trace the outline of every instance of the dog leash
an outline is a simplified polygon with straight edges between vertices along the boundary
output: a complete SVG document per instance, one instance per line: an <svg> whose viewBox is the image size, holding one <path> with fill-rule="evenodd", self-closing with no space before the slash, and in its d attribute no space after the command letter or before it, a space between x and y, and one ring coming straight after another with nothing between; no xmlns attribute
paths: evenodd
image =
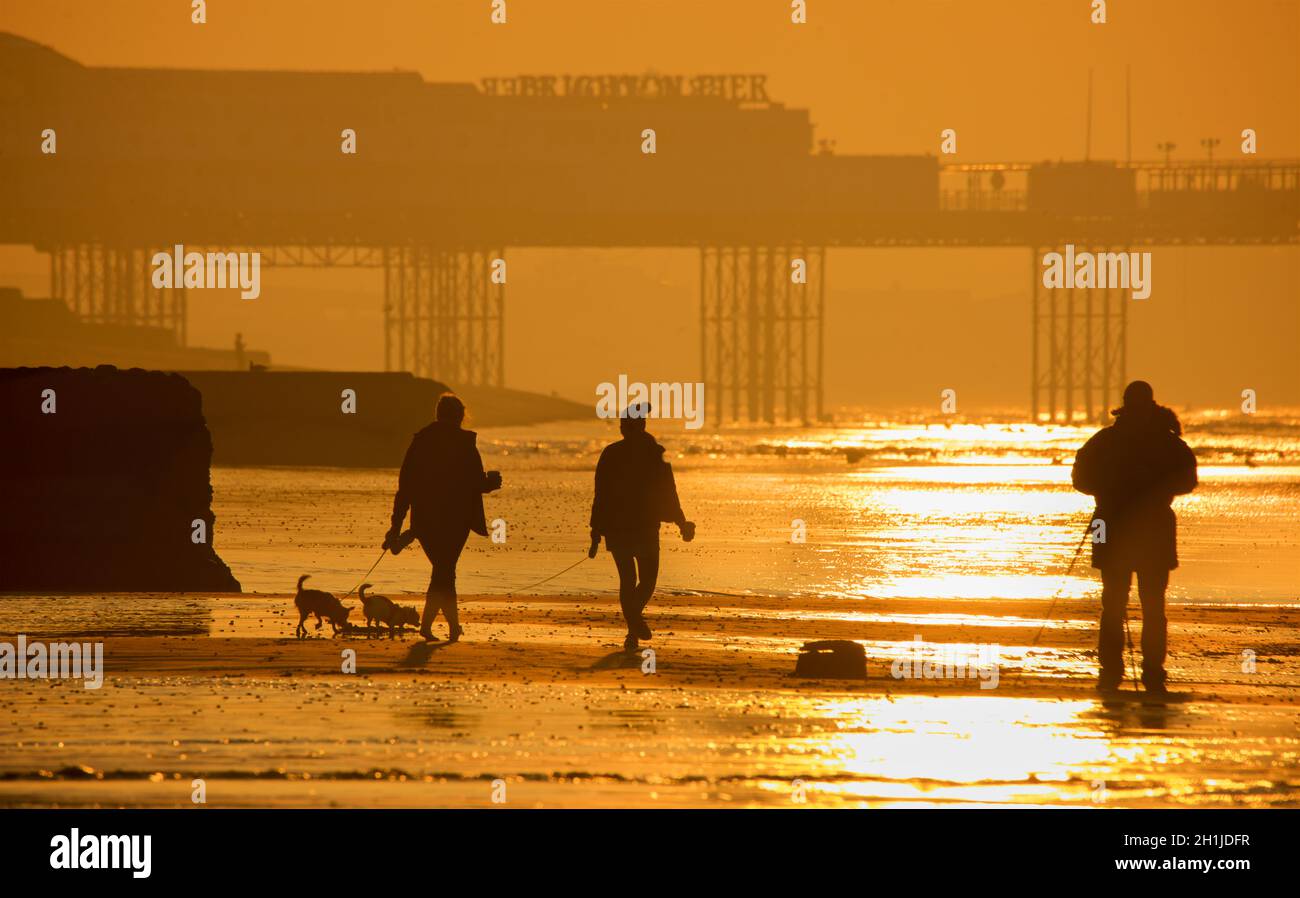
<svg viewBox="0 0 1300 898"><path fill-rule="evenodd" d="M1052 598L1049 608L1034 638L1031 642L1030 647L1036 646L1046 625L1050 620L1055 605L1065 588L1067 584L1063 583L1058 589ZM1091 531L1091 516L1087 526L1077 546L1073 557L1066 571L1064 576L1068 578L1077 562L1083 547Z"/></svg>
<svg viewBox="0 0 1300 898"><path fill-rule="evenodd" d="M550 581L566 573L575 568L588 558L585 554L577 562L550 576L528 586L512 590L512 592L521 592L533 589Z"/></svg>
<svg viewBox="0 0 1300 898"><path fill-rule="evenodd" d="M1124 619L1130 665L1135 692L1139 690L1135 656L1129 621L1128 609L1126 604ZM1046 625L1050 620L1057 600L1065 588L1063 583L1053 597L1047 613L1029 647L1036 646ZM1091 531L1091 518L1088 526L1085 530L1077 546L1073 557L1065 573L1066 578L1070 575L1081 553L1083 547Z"/></svg>
<svg viewBox="0 0 1300 898"><path fill-rule="evenodd" d="M414 530L407 530L399 535L391 542L386 538L379 557L353 589L342 597L346 598L356 592L360 587L368 579L388 551L392 551L394 555L398 554L411 544L416 538Z"/></svg>
<svg viewBox="0 0 1300 898"><path fill-rule="evenodd" d="M1063 582L1053 595L1047 612L1028 648L1035 648L1047 624L1051 619L1055 605L1068 584ZM1072 572L1091 530L1091 515L1088 524L1080 539L1070 563L1065 572L1064 577L1068 578ZM1025 662L1018 671L1022 677L1025 673L1025 665L1028 661L1028 653L1026 653Z"/></svg>
<svg viewBox="0 0 1300 898"><path fill-rule="evenodd" d="M575 563L554 574L528 586L512 590L512 592L520 592L530 590L557 578L573 569L587 559L585 555ZM342 598L346 598L357 592L363 582L365 583L389 550L385 548L367 572L352 589L345 593Z"/></svg>
<svg viewBox="0 0 1300 898"><path fill-rule="evenodd" d="M365 583L388 551L385 547L379 557L357 584L341 598L347 598L358 590L363 583Z"/></svg>

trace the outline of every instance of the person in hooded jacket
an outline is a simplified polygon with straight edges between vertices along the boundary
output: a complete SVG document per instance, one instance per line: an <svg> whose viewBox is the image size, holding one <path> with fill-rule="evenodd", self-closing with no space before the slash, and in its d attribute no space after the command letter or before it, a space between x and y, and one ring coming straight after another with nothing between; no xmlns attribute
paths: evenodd
<svg viewBox="0 0 1300 898"><path fill-rule="evenodd" d="M1071 475L1074 488L1097 499L1090 530L1093 535L1092 566L1100 571L1103 587L1098 649L1100 667L1098 689L1115 690L1123 680L1124 627L1131 582L1136 573L1143 618L1141 641L1143 686L1151 693L1162 694L1167 691L1165 664L1167 645L1165 594L1171 570L1177 568L1176 519L1170 504L1175 496L1191 492L1197 485L1196 459L1192 451L1180 437L1181 426L1173 411L1156 403L1151 385L1137 380L1125 388L1122 407L1111 412L1117 420L1091 437L1078 452Z"/></svg>
<svg viewBox="0 0 1300 898"><path fill-rule="evenodd" d="M448 622L450 642L457 642L463 632L459 619L455 580L457 562L471 532L487 536L483 494L499 489L502 481L499 471L485 472L476 443L477 433L462 429L466 407L456 395L447 392L438 399L434 422L415 434L403 460L389 530L383 545L396 554L401 548L401 527L409 509L412 530L431 564L431 576L420 624L420 634L428 641L438 641L432 633L432 624L440 610Z"/></svg>
<svg viewBox="0 0 1300 898"><path fill-rule="evenodd" d="M624 650L636 651L639 639L649 640L652 635L643 613L655 589L659 567L659 531L661 522L676 523L685 542L693 540L696 526L685 518L679 501L671 466L663 460L664 448L646 430L646 420L651 410L648 404L630 406L619 416L622 439L604 447L595 471L595 489L590 519L591 541L589 556L595 558L602 538L613 557L619 578L620 605L627 628Z"/></svg>

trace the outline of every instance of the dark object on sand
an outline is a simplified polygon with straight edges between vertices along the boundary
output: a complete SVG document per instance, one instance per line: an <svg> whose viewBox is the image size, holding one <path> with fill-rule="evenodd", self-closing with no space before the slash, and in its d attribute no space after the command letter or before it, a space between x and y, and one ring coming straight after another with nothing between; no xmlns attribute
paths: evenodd
<svg viewBox="0 0 1300 898"><path fill-rule="evenodd" d="M795 676L819 679L866 679L865 650L859 643L846 640L825 640L804 643L796 664Z"/></svg>

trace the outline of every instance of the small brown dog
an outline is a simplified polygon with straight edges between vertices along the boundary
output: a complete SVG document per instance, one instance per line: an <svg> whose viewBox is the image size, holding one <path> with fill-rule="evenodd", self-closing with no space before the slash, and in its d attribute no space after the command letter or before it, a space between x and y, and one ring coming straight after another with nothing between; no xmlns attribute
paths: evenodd
<svg viewBox="0 0 1300 898"><path fill-rule="evenodd" d="M311 575L302 575L297 582L297 591L294 602L300 616L296 632L297 638L303 638L307 635L304 623L309 616L314 614L318 620L314 629L321 630L324 620L328 619L333 627L333 635L337 636L340 629L345 627L350 610L331 594L320 590L311 589L303 590L303 584Z"/></svg>
<svg viewBox="0 0 1300 898"><path fill-rule="evenodd" d="M366 595L366 590L373 585L366 583L361 586L359 592L369 638L373 622L376 630L379 623L388 625L391 638L408 623L414 626L419 626L419 613L413 608L397 604L387 597L380 595Z"/></svg>

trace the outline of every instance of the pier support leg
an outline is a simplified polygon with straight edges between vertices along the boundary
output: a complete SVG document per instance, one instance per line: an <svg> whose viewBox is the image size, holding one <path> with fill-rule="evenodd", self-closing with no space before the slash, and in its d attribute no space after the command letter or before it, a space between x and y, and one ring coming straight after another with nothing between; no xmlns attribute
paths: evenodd
<svg viewBox="0 0 1300 898"><path fill-rule="evenodd" d="M1031 386L1030 417L1035 422L1062 423L1104 423L1109 421L1109 410L1117 404L1125 384L1127 336L1127 292L1120 287L1047 289L1042 281L1042 260L1048 248L1031 249ZM1127 252L1095 248L1098 260L1107 252Z"/></svg>
<svg viewBox="0 0 1300 898"><path fill-rule="evenodd" d="M443 247L392 247L384 250L385 370L409 371L417 375L441 380L453 387L464 385L504 386L504 283L494 281L494 262L505 257L503 249L450 249Z"/></svg>
<svg viewBox="0 0 1300 898"><path fill-rule="evenodd" d="M728 420L772 423L798 421L806 424L822 416L822 367L825 249L799 246L767 247L700 247L701 370L706 389L706 413L715 425Z"/></svg>
<svg viewBox="0 0 1300 898"><path fill-rule="evenodd" d="M181 347L186 344L186 305L185 290L177 272L173 288L154 288L153 283L153 257L156 252L171 252L171 247L121 246L89 242L54 246L50 251L50 296L66 305L72 313L86 323L152 327L170 330Z"/></svg>

